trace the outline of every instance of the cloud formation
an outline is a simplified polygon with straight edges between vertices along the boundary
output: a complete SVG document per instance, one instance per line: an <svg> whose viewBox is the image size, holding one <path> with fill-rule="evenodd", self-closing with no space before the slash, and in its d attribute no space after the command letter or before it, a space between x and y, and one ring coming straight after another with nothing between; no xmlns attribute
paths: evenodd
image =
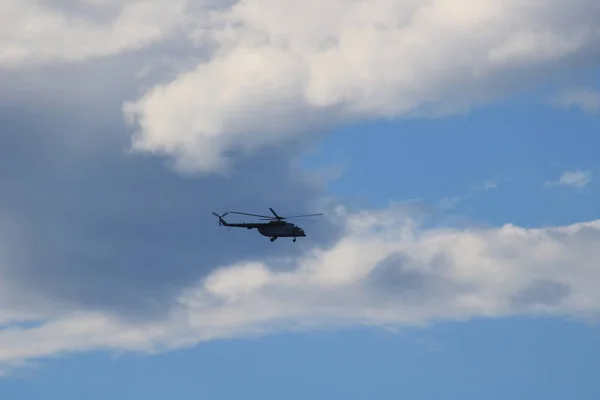
<svg viewBox="0 0 600 400"><path fill-rule="evenodd" d="M123 109L135 132L132 145L134 150L173 157L176 168L183 172L222 172L231 166L232 154L246 154L320 133L336 125L362 119L455 113L541 83L549 76L555 81L567 66L583 71L598 65L600 4L593 0L578 0L569 3L559 0L483 0L474 5L463 0L403 1L334 0L297 2L289 0L206 0L201 2L144 0L99 2L94 0L1 1L0 5L4 19L0 33L0 68L18 69L94 59L152 48L159 51L152 63L140 67L140 77L164 63L177 71L168 78L160 75L144 95L132 95ZM592 96L586 95L584 103L594 109ZM166 46L176 44L177 51Z"/></svg>
<svg viewBox="0 0 600 400"><path fill-rule="evenodd" d="M534 84L567 65L583 68L598 64L593 52L598 50L600 5L593 0L535 0L435 1L343 0L294 2L287 0L207 1L196 5L187 1L0 1L0 69L9 78L0 82L0 118L7 134L0 137L0 325L0 364L18 365L27 360L69 352L102 349L150 351L177 348L212 339L339 324L414 325L437 320L538 313L586 316L598 313L597 280L599 222L533 230L509 226L486 229L424 229L403 208L338 214L345 231L341 236L334 218L313 229L306 225L309 240L275 246L254 232L225 231L208 212L235 209L260 213L266 203L283 213L313 211L322 189L291 165L304 139L334 125L363 118L455 113ZM88 62L183 38L197 47L192 55L186 47L174 78L151 76L151 89L140 96L126 57L104 58L100 67ZM169 156L180 172L227 172L194 180L165 171L162 157L145 158L120 152L131 143L122 125L123 110L138 131L133 140L134 150Z"/></svg>
<svg viewBox="0 0 600 400"><path fill-rule="evenodd" d="M54 62L77 61L116 54L126 51L136 50L164 40L177 32L181 32L180 28L186 21L186 0L175 0L167 2L154 0L115 0L111 1L81 0L60 1L52 0L37 1L33 0L0 0L0 13L2 20L0 27L0 67L14 69L46 65Z"/></svg>
<svg viewBox="0 0 600 400"><path fill-rule="evenodd" d="M553 100L553 104L562 108L566 108L577 107L588 113L593 114L600 112L600 93L592 89L577 88L569 90L563 92Z"/></svg>
<svg viewBox="0 0 600 400"><path fill-rule="evenodd" d="M213 52L194 68L184 70L175 80L158 84L137 100L125 104L125 113L137 129L132 146L140 151L173 156L181 171L218 172L229 167L231 150L249 152L327 129L334 125L358 119L420 115L436 115L463 111L479 104L533 87L551 76L555 81L564 67L586 68L598 65L600 4L593 0L578 0L569 3L559 0L482 0L475 3L462 0L402 1L331 0L327 1L244 0L224 9L210 12L208 19L191 35L200 44L212 43Z"/></svg>
<svg viewBox="0 0 600 400"><path fill-rule="evenodd" d="M590 183L592 179L591 171L583 171L578 170L574 171L566 171L561 174L560 178L556 181L547 181L544 186L571 186L580 189L584 187Z"/></svg>
<svg viewBox="0 0 600 400"><path fill-rule="evenodd" d="M14 327L0 331L0 362L7 366L42 357L78 351L104 350L153 352L178 348L213 339L239 337L288 330L309 330L314 328L361 324L376 326L419 326L441 320L462 320L477 317L496 317L533 314L572 316L585 318L598 316L600 299L595 283L600 279L597 260L600 255L600 221L537 229L527 229L509 224L499 228L443 229L422 228L402 206L347 214L342 208L336 216L345 220L344 236L332 246L315 247L300 258L265 261L250 259L222 266L180 292L177 302L164 320L139 322L118 318L105 313L82 310L57 316L34 327ZM290 265L284 270L280 269L282 264Z"/></svg>

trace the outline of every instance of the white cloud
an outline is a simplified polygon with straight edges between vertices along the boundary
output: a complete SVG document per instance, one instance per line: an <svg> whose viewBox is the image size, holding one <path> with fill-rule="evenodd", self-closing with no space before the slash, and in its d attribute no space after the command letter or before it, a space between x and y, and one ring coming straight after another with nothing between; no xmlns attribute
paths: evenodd
<svg viewBox="0 0 600 400"><path fill-rule="evenodd" d="M44 65L51 62L78 61L92 57L106 56L141 48L157 42L177 32L188 20L186 14L186 0L161 1L157 0L120 0L104 1L88 0L61 2L57 1L13 0L0 0L0 68L19 68Z"/></svg>
<svg viewBox="0 0 600 400"><path fill-rule="evenodd" d="M284 330L308 330L319 327L352 324L367 324L381 327L422 325L441 320L461 320L477 317L498 317L527 314L585 317L597 316L600 311L600 296L596 284L600 279L599 259L600 220L554 228L527 229L509 225L500 228L444 229L423 229L401 209L390 208L386 210L337 215L347 221L345 236L330 248L314 248L298 259L267 262L249 261L219 268L204 280L182 292L167 320L137 323L83 310L46 321L35 327L24 328L14 327L0 331L0 363L9 366L63 353L103 349L119 351L160 351L189 346L207 340L263 334ZM278 265L291 263L295 267L282 269Z"/></svg>
<svg viewBox="0 0 600 400"><path fill-rule="evenodd" d="M487 180L482 184L480 185L475 187L474 190L481 191L493 190L498 188L498 183L494 181Z"/></svg>
<svg viewBox="0 0 600 400"><path fill-rule="evenodd" d="M191 35L200 43L214 42L216 50L209 60L183 73L174 81L158 85L138 100L126 105L125 112L139 127L132 146L138 150L175 156L179 170L213 172L227 168L230 150L250 151L352 119L439 114L457 112L543 81L545 73L586 60L593 63L596 59L583 56L598 49L600 41L600 3L592 0L577 0L573 3L560 0L483 0L476 2L462 0L406 1L376 0L308 0L300 2L289 0L244 0L227 9L212 12L208 22Z"/></svg>
<svg viewBox="0 0 600 400"><path fill-rule="evenodd" d="M545 186L555 186L559 185L564 186L572 186L578 188L582 188L591 182L592 178L591 171L582 171L578 170L574 171L564 171L557 181L549 181L545 182Z"/></svg>
<svg viewBox="0 0 600 400"><path fill-rule="evenodd" d="M591 89L578 88L569 90L563 92L553 100L553 104L558 107L565 108L577 107L591 114L597 114L600 110L600 93Z"/></svg>
<svg viewBox="0 0 600 400"><path fill-rule="evenodd" d="M477 192L480 192L494 190L499 187L499 182L490 180L485 180L482 184L474 185L470 187L466 193L461 195L456 196L447 196L438 201L438 207L443 210L453 209L459 202L463 202L470 199L474 198Z"/></svg>

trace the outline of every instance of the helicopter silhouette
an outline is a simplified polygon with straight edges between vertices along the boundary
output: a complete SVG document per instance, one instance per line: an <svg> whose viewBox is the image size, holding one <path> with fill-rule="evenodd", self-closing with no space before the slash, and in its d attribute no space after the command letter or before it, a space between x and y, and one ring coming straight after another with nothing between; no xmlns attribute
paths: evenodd
<svg viewBox="0 0 600 400"><path fill-rule="evenodd" d="M305 231L300 227L292 223L285 221L288 219L323 215L322 213L314 214L300 215L288 217L279 216L272 208L268 209L273 213L274 217L271 217L262 215L230 211L220 215L214 212L212 214L219 218L219 226L234 227L250 229L257 229L260 234L266 237L269 237L271 242L274 242L277 238L284 237L292 237L295 243L297 237L306 237ZM223 217L229 214L233 214L254 216L264 220L270 220L270 222L240 223L229 223L224 220Z"/></svg>

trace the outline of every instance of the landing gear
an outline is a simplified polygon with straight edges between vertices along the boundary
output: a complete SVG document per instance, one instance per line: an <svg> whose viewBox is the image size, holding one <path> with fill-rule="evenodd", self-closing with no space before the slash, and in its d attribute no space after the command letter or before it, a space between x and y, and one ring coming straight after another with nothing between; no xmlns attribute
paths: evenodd
<svg viewBox="0 0 600 400"><path fill-rule="evenodd" d="M276 237L271 237L270 240L272 242L273 242L278 238ZM296 242L296 238L294 236L293 241L294 242Z"/></svg>

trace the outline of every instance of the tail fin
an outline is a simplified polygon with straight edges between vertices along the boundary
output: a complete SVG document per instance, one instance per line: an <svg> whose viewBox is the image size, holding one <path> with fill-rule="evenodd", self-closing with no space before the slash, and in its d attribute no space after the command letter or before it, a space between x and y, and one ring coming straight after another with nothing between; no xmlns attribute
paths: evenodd
<svg viewBox="0 0 600 400"><path fill-rule="evenodd" d="M228 214L228 212L225 213L221 215L216 214L218 213L213 212L212 214L219 218L219 226L223 226L223 225L227 226L228 225L226 221L224 220L223 219L224 216Z"/></svg>

